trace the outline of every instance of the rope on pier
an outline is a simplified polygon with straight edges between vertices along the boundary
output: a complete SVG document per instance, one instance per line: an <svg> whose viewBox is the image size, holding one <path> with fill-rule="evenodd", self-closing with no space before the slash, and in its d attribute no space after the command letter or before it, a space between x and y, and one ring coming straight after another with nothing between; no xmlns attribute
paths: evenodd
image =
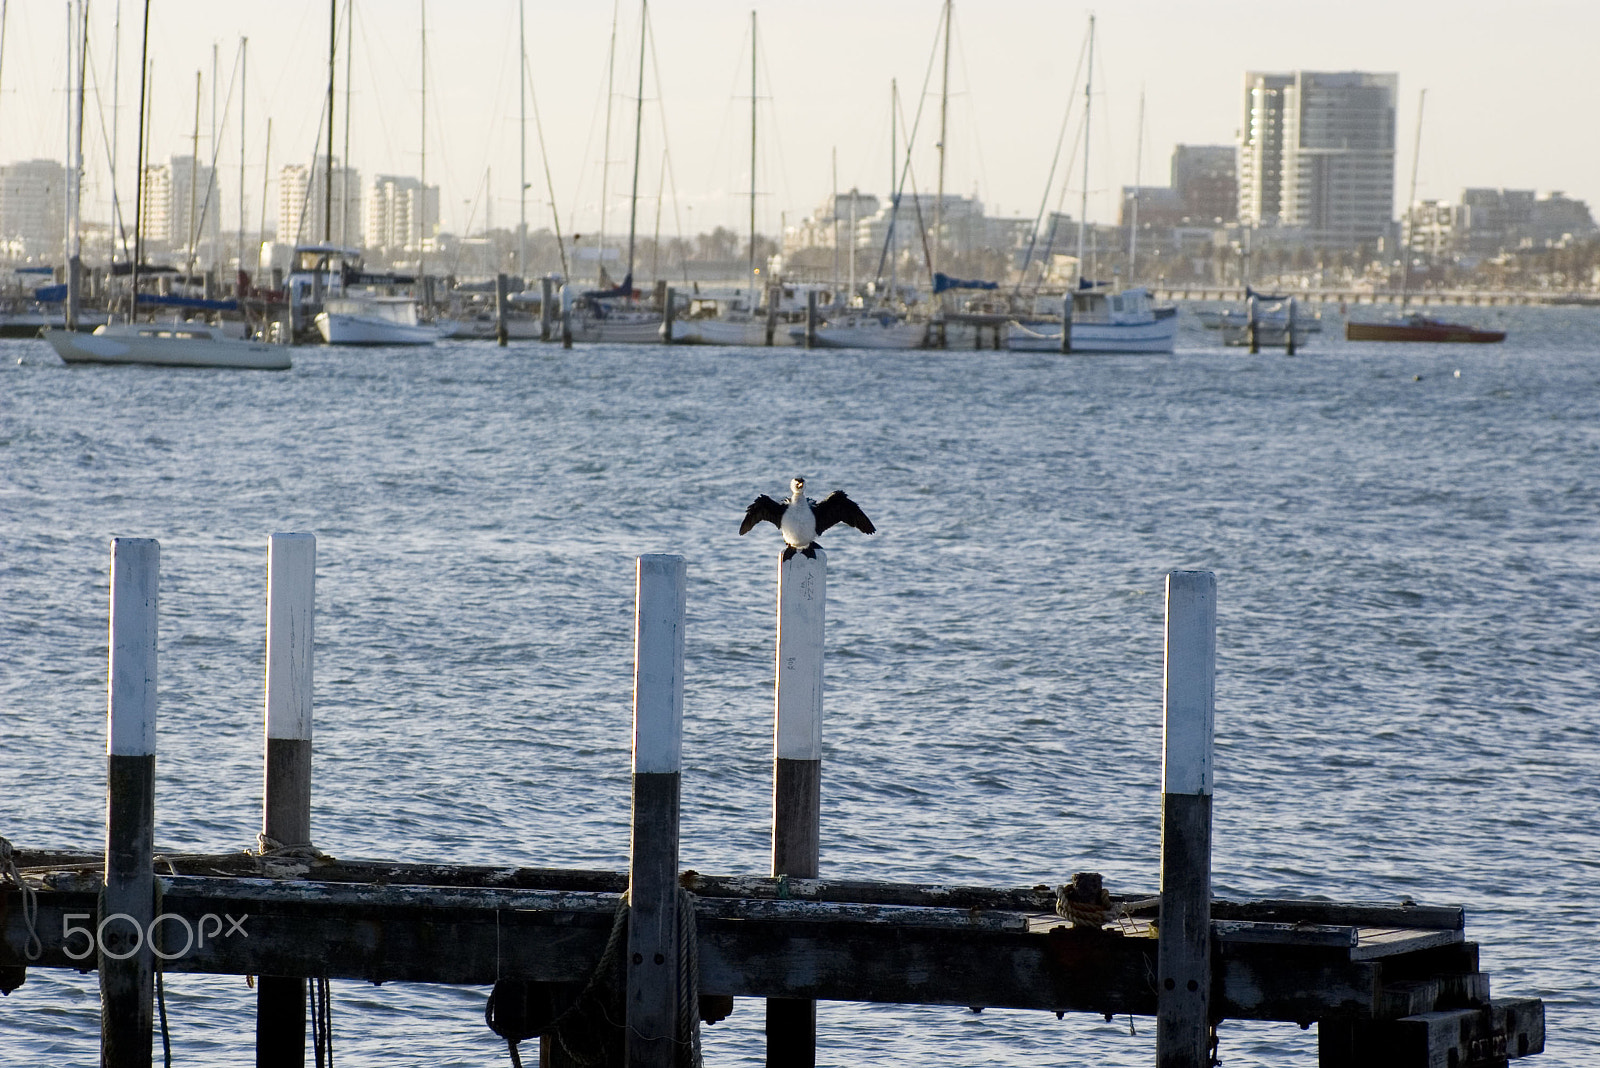
<svg viewBox="0 0 1600 1068"><path fill-rule="evenodd" d="M1099 873L1080 872L1073 875L1071 882L1056 887L1056 914L1070 920L1074 928L1102 929L1107 923L1122 919L1142 910L1158 906L1161 900L1157 897L1113 903L1109 892L1104 889L1102 877Z"/></svg>
<svg viewBox="0 0 1600 1068"><path fill-rule="evenodd" d="M678 906L677 925L679 944L678 964L679 968L677 1027L679 1044L677 1061L681 1068L701 1068L703 1063L699 1027L701 1017L698 981L699 976L697 920L694 895L680 887L678 891Z"/></svg>
<svg viewBox="0 0 1600 1068"><path fill-rule="evenodd" d="M263 874L269 877L298 877L308 873L313 863L330 861L334 859L311 844L287 845L264 834L257 834L257 850L245 850L246 854L256 858Z"/></svg>
<svg viewBox="0 0 1600 1068"><path fill-rule="evenodd" d="M6 839L0 836L0 875L8 877L16 883L21 893L24 925L28 936L25 945L25 955L29 961L36 961L42 956L42 943L36 931L37 911L37 896L33 888L25 882L15 862L13 845Z"/></svg>

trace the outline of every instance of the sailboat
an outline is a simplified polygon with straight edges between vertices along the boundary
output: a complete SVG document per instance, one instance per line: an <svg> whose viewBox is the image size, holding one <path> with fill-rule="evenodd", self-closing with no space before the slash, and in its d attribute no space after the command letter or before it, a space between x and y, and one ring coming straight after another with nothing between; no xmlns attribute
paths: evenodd
<svg viewBox="0 0 1600 1068"><path fill-rule="evenodd" d="M134 211L135 251L130 271L129 322L103 324L86 336L70 330L47 329L42 335L66 364L136 364L157 366L284 370L292 366L288 351L280 346L227 337L221 328L200 322L137 322L138 284L142 246L140 219L143 205L142 180ZM141 54L141 78L138 164L136 174L144 174L145 102L149 66L147 51ZM83 88L79 80L76 106L81 114ZM145 0L144 19L148 28L150 0Z"/></svg>
<svg viewBox="0 0 1600 1068"><path fill-rule="evenodd" d="M1089 16L1088 61L1086 65L1082 187L1077 240L1078 279L1075 289L1063 297L1061 318L1053 320L1016 321L1010 324L1008 342L1012 350L1105 353L1173 353L1177 323L1175 307L1156 307L1147 289L1136 285L1123 289L1087 278L1084 273L1089 181L1089 150L1095 16Z"/></svg>
<svg viewBox="0 0 1600 1068"><path fill-rule="evenodd" d="M1400 310L1397 318L1374 321L1347 320L1345 333L1347 341L1462 343L1497 343L1505 340L1505 331L1486 330L1463 324L1446 322L1417 312L1407 313L1412 252L1412 230L1422 129L1422 119L1426 93L1425 89L1420 92L1410 188L1408 196L1405 240L1402 244L1403 262Z"/></svg>
<svg viewBox="0 0 1600 1068"><path fill-rule="evenodd" d="M584 342L659 344L662 340L663 316L661 310L642 305L633 283L637 232L638 186L640 172L645 63L648 52L648 0L641 0L641 15L634 155L626 274L620 284L573 296L570 285L562 288L563 314L570 317L573 340Z"/></svg>

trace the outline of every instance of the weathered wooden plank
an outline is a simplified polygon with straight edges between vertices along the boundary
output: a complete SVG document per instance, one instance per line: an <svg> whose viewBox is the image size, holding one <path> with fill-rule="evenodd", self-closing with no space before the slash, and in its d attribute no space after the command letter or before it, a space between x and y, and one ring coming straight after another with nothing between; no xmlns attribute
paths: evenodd
<svg viewBox="0 0 1600 1068"><path fill-rule="evenodd" d="M1395 928L1360 928L1359 933L1359 942L1351 951L1351 958L1357 960L1374 960L1406 953L1411 953L1440 946L1464 942L1463 931L1447 929L1424 930L1420 931Z"/></svg>
<svg viewBox="0 0 1600 1068"><path fill-rule="evenodd" d="M1358 933L1355 927L1311 924L1294 924L1240 921L1212 921L1212 935L1218 942L1255 943L1322 947L1351 950L1358 945Z"/></svg>
<svg viewBox="0 0 1600 1068"><path fill-rule="evenodd" d="M1532 999L1505 999L1480 1007L1422 1013L1395 1020L1371 1022L1337 1021L1319 1025L1319 1064L1324 1068L1488 1068L1544 1051L1544 1018L1542 1002Z"/></svg>
<svg viewBox="0 0 1600 1068"><path fill-rule="evenodd" d="M1213 901L1211 911L1214 919L1294 923L1304 922L1346 926L1463 929L1465 925L1465 910L1460 906L1429 906L1372 902L1345 903L1302 900L1268 900L1242 902Z"/></svg>

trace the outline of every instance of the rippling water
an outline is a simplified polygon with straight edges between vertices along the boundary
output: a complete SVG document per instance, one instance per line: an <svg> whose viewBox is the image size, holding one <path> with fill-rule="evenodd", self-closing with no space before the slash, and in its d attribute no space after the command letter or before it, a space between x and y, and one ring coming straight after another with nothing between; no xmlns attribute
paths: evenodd
<svg viewBox="0 0 1600 1068"><path fill-rule="evenodd" d="M681 552L690 570L683 864L706 872L761 873L768 863L774 534L735 536L744 503L803 472L817 490L846 487L881 531L831 535L823 819L823 872L840 877L1027 885L1097 869L1118 892L1157 886L1163 574L1174 568L1214 569L1219 579L1214 890L1222 897L1296 896L1462 903L1497 994L1545 998L1550 1036L1543 1067L1600 1064L1600 719L1600 543L1600 314L1580 309L1497 312L1513 332L1504 346L1346 346L1333 325L1298 358L1226 351L1186 320L1177 357L1139 357L446 345L430 352L299 350L288 374L62 367L42 342L0 342L0 833L22 845L96 848L102 836L108 538L146 535L162 542L157 848L225 851L249 845L258 826L266 536L275 530L315 531L319 547L314 838L335 855L625 868L627 842L633 556ZM1018 1012L821 1005L818 1054L823 1064L1150 1064L1155 1023ZM503 1064L477 989L335 983L334 1025L342 1064ZM0 1062L92 1063L98 1046L95 978L38 970L0 1008ZM253 996L241 979L176 976L167 989L177 1063L252 1064ZM1225 1023L1220 1050L1228 1066L1314 1064L1315 1031ZM710 1064L761 1064L763 1008L747 1001L704 1036Z"/></svg>

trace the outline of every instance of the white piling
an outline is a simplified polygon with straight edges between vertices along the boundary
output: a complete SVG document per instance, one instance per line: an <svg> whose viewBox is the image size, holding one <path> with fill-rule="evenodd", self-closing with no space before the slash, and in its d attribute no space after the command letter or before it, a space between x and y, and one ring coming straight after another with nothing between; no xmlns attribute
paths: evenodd
<svg viewBox="0 0 1600 1068"><path fill-rule="evenodd" d="M823 668L826 588L826 554L817 548L814 558L797 553L779 563L775 695L775 737L772 875L816 878L820 865L820 772L822 748ZM816 1059L815 1001L800 999L769 999L767 1005L767 1065L810 1068Z"/></svg>
<svg viewBox="0 0 1600 1068"><path fill-rule="evenodd" d="M1157 1068L1202 1068L1208 1061L1210 1013L1210 877L1216 628L1216 581L1213 573L1176 571L1168 574L1165 666L1161 899L1159 914Z"/></svg>
<svg viewBox="0 0 1600 1068"><path fill-rule="evenodd" d="M101 1061L103 1068L147 1068L151 1064L154 985L154 956L149 935L154 917L153 815L157 700L157 644L160 547L154 539L114 538L111 545L108 688L108 786L103 910L96 927L101 1000Z"/></svg>
<svg viewBox="0 0 1600 1068"><path fill-rule="evenodd" d="M265 706L263 845L310 846L315 571L316 545L314 534L278 533L269 537ZM276 1067L304 1065L307 1005L305 978L290 976L261 976L258 983L257 1028L257 1064Z"/></svg>
<svg viewBox="0 0 1600 1068"><path fill-rule="evenodd" d="M670 1068L678 1062L679 961L677 915L680 791L684 684L683 680L686 565L682 556L645 555L638 558L636 607L633 802L626 994L626 1060L630 1068Z"/></svg>

